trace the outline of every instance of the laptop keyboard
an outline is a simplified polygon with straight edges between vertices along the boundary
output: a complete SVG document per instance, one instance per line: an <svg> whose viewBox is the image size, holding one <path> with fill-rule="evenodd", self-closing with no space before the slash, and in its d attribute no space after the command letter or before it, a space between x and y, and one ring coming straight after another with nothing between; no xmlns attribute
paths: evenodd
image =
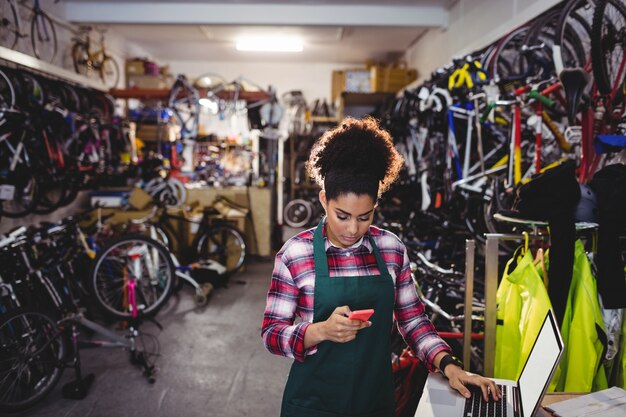
<svg viewBox="0 0 626 417"><path fill-rule="evenodd" d="M497 385L502 394L502 398L498 402L491 399L489 401L485 401L481 390L477 387L471 387L472 396L470 398L466 399L463 417L485 417L490 416L499 417L507 417L507 386L501 385Z"/></svg>

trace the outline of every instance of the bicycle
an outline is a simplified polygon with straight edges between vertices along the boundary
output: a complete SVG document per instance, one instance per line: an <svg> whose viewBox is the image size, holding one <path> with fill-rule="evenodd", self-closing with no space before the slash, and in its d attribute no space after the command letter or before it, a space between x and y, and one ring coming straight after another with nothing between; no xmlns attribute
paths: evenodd
<svg viewBox="0 0 626 417"><path fill-rule="evenodd" d="M82 297L79 282L61 271L61 265L53 265L61 246L70 259L60 259L63 264L72 264L78 255L89 254L85 239L79 244L80 231L77 218L63 223L29 230L21 228L0 240L0 256L17 260L18 264L30 269L30 273L24 274L4 270L0 282L0 411L14 412L23 410L42 400L57 384L65 368L74 367L77 379L64 385L62 392L65 398L83 399L94 379L93 375L82 376L80 354L80 347L109 347L122 348L129 351L132 363L141 367L149 382L153 384L156 370L154 360L159 353L158 341L153 335L140 333L139 326L144 318L141 314L139 277L131 273L128 278L128 303L133 313L130 318L130 325L125 335L120 335L86 318L85 301ZM103 338L99 340L79 338L81 327ZM141 262L138 256L133 262ZM70 349L67 345L69 340L72 345Z"/></svg>
<svg viewBox="0 0 626 417"><path fill-rule="evenodd" d="M93 28L89 26L81 26L79 32L79 37L73 38L73 44L71 54L75 72L87 76L91 76L92 72L96 72L104 84L109 88L115 88L119 82L120 76L120 70L118 65L114 58L107 52L104 34L105 30L99 30L100 34L99 48L94 50L92 48L90 34Z"/></svg>
<svg viewBox="0 0 626 417"><path fill-rule="evenodd" d="M153 238L158 240L172 251L181 254L188 254L181 260L188 264L196 262L202 263L215 262L223 266L227 277L234 274L244 265L246 252L245 236L226 220L220 217L220 213L214 206L221 203L227 207L231 207L237 210L247 210L224 197L217 196L213 206L204 208L200 221L189 217L184 210L181 215L173 214L160 204L155 205L150 213L142 218L131 220L127 226L127 230L146 233ZM172 221L176 221L184 227L198 228L190 247L176 239L177 234L172 225Z"/></svg>
<svg viewBox="0 0 626 417"><path fill-rule="evenodd" d="M56 56L58 46L56 33L53 21L41 7L39 0L34 0L31 10L30 25L30 32L31 44L34 55L39 59L48 62L53 62ZM0 22L0 42L2 45L12 49L16 47L19 39L29 36L22 32L22 22L19 10L21 3L16 0L4 0L2 3L2 12Z"/></svg>

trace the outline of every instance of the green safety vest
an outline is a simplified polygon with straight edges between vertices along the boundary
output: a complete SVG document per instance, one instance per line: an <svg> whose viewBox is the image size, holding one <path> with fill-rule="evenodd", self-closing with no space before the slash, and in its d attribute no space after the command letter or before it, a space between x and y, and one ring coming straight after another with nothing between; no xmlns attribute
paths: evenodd
<svg viewBox="0 0 626 417"><path fill-rule="evenodd" d="M575 244L573 273L566 308L561 326L561 332L565 348L559 366L560 370L555 378L557 391L574 392L590 392L608 388L607 378L602 361L606 347L606 335L597 292L596 280L593 275L590 262L585 252L583 243L578 239Z"/></svg>
<svg viewBox="0 0 626 417"><path fill-rule="evenodd" d="M523 256L519 257L517 265L513 271L509 272L516 255L507 263L502 280L497 291L497 312L496 343L494 377L512 380L517 380L527 359L547 313L551 307L551 303L547 291L540 275L534 264L531 252L527 251Z"/></svg>

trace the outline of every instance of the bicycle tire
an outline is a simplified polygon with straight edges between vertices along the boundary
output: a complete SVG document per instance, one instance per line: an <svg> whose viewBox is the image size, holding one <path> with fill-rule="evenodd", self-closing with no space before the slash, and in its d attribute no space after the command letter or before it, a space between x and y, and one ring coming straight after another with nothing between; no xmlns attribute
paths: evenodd
<svg viewBox="0 0 626 417"><path fill-rule="evenodd" d="M141 255L141 272L136 286L138 309L142 316L154 316L167 301L171 292L175 275L175 268L170 254L166 247L155 240L140 234L131 234L111 240L98 254L93 263L93 267L90 273L90 285L94 295L94 299L106 314L119 319L128 319L132 317L132 312L126 304L125 281L128 273L125 264L129 252L134 250Z"/></svg>
<svg viewBox="0 0 626 417"><path fill-rule="evenodd" d="M1 45L10 49L14 49L19 41L20 33L20 21L18 13L13 2L9 2L4 0L2 4L1 12L0 16L4 16L0 22L0 45ZM10 10L5 10L5 6L8 6Z"/></svg>
<svg viewBox="0 0 626 417"><path fill-rule="evenodd" d="M523 42L525 46L534 46L545 45L540 49L533 51L535 63L541 66L543 61L543 66L541 74L541 79L548 79L555 74L554 67L554 62L552 53L555 35L561 14L560 9L553 9L546 12L531 25ZM530 74L537 76L538 74Z"/></svg>
<svg viewBox="0 0 626 417"><path fill-rule="evenodd" d="M56 32L54 24L48 15L42 12L41 12L34 15L31 21L31 43L34 53L37 58L47 62L52 63L56 57L58 45ZM40 37L43 32L44 38Z"/></svg>
<svg viewBox="0 0 626 417"><path fill-rule="evenodd" d="M9 110L15 107L16 96L14 87L10 79L1 68L0 71L0 112L5 110Z"/></svg>
<svg viewBox="0 0 626 417"><path fill-rule="evenodd" d="M505 81L510 78L514 78L524 73L527 66L526 59L519 52L526 36L530 28L527 24L512 31L499 41L489 61L488 71L494 79L501 81Z"/></svg>
<svg viewBox="0 0 626 417"><path fill-rule="evenodd" d="M39 180L38 187L41 191L39 196L38 203L32 210L34 214L50 214L61 206L67 193L67 185L63 177L57 174L50 174L48 175L43 175Z"/></svg>
<svg viewBox="0 0 626 417"><path fill-rule="evenodd" d="M57 384L63 372L62 362L66 351L66 343L64 337L57 337L57 325L50 317L38 312L28 312L16 311L0 319L0 366L0 412L17 412L27 409L43 399ZM21 336L15 338L16 333ZM14 388L19 384L19 389Z"/></svg>
<svg viewBox="0 0 626 417"><path fill-rule="evenodd" d="M236 228L227 224L217 224L210 227L198 236L193 246L196 251L197 260L200 262L210 260L217 262L224 266L227 274L232 274L238 271L243 265L245 261L246 249L245 239L242 233Z"/></svg>
<svg viewBox="0 0 626 417"><path fill-rule="evenodd" d="M623 65L623 60L626 59L625 54L626 44L624 33L626 29L626 6L618 0L598 0L594 13L591 34L591 47L592 67L597 88L601 94L608 95L612 93L613 87L621 85L626 77L626 70Z"/></svg>
<svg viewBox="0 0 626 417"><path fill-rule="evenodd" d="M11 185L15 187L15 194L13 200L0 200L0 214L12 218L22 217L32 212L38 203L39 197L39 192L37 180L33 173L25 172L15 172L9 174L8 178L0 178L0 185Z"/></svg>
<svg viewBox="0 0 626 417"><path fill-rule="evenodd" d="M74 69L77 74L88 76L93 69L92 61L89 59L89 55L85 45L80 42L76 42L72 47L71 53Z"/></svg>
<svg viewBox="0 0 626 417"><path fill-rule="evenodd" d="M313 216L314 208L311 202L301 199L295 199L288 202L285 206L283 213L285 223L291 227L298 228L308 225L311 221Z"/></svg>
<svg viewBox="0 0 626 417"><path fill-rule="evenodd" d="M595 0L569 0L567 4L562 8L555 34L554 41L554 46L560 47L561 60L563 64L564 68L585 68L588 62L591 58L591 46L590 39L592 18L595 5Z"/></svg>
<svg viewBox="0 0 626 417"><path fill-rule="evenodd" d="M100 77L103 83L110 89L116 88L119 82L120 76L120 71L119 67L117 63L112 57L105 55L100 65L99 72Z"/></svg>

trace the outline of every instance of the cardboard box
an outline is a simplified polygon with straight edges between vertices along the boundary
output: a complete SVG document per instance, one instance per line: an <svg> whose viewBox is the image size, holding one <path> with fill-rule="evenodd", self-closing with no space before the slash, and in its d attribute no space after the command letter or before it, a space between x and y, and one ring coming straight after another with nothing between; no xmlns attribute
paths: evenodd
<svg viewBox="0 0 626 417"><path fill-rule="evenodd" d="M171 88L174 79L170 76L156 75L147 75L129 74L127 78L127 84L128 88L151 89L167 89Z"/></svg>
<svg viewBox="0 0 626 417"><path fill-rule="evenodd" d="M370 69L370 80L371 92L383 92L396 93L404 87L417 79L417 70L412 68L379 66L372 66Z"/></svg>
<svg viewBox="0 0 626 417"><path fill-rule="evenodd" d="M331 97L332 101L336 106L342 92L367 93L371 92L370 70L366 68L358 68L354 69L340 70L333 71L332 76Z"/></svg>
<svg viewBox="0 0 626 417"><path fill-rule="evenodd" d="M135 137L145 142L155 141L160 140L173 142L179 138L180 127L173 125L168 125L160 124L162 125L148 124L139 124L136 131Z"/></svg>
<svg viewBox="0 0 626 417"><path fill-rule="evenodd" d="M144 61L139 59L133 59L131 60L127 60L125 65L125 69L127 76L130 75L144 75Z"/></svg>
<svg viewBox="0 0 626 417"><path fill-rule="evenodd" d="M92 207L97 207L95 206L110 208L121 207L128 197L131 191L127 190L113 190L109 191L107 190L105 191L95 191L91 192L90 197L90 203Z"/></svg>

